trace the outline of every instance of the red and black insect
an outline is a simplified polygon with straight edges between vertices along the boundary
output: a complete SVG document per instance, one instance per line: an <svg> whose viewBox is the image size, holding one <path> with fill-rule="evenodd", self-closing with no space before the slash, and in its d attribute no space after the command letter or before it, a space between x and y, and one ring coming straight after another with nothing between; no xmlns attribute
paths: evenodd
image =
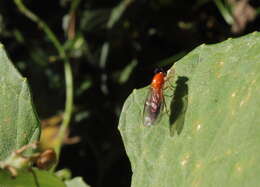
<svg viewBox="0 0 260 187"><path fill-rule="evenodd" d="M145 102L143 116L143 122L145 126L148 126L153 125L156 120L159 119L160 114L165 104L164 96L163 91L165 81L166 77L166 73L162 71L158 71L154 76L151 83L149 92Z"/></svg>

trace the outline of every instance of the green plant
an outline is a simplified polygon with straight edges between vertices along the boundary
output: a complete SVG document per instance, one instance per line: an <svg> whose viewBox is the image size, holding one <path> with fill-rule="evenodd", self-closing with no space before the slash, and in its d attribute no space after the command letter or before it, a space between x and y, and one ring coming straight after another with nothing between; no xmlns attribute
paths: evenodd
<svg viewBox="0 0 260 187"><path fill-rule="evenodd" d="M1 43L0 48L0 72L1 76L0 81L0 100L1 100L0 125L0 186L14 187L17 186L32 187L37 186L54 187L86 186L81 178L69 179L66 180L66 184L53 173L33 167L34 161L40 155L35 151L37 147L36 143L39 139L40 131L39 121L32 102L30 93L26 78L22 77L9 60Z"/></svg>
<svg viewBox="0 0 260 187"><path fill-rule="evenodd" d="M61 148L62 142L65 136L65 132L69 125L71 118L73 107L73 78L71 66L69 60L69 59L66 53L65 48L58 39L57 37L47 24L31 11L24 5L22 0L14 0L15 3L21 12L31 20L37 24L45 33L56 49L60 58L63 60L64 64L64 70L66 85L66 99L64 117L57 139L57 143L55 147L55 150L59 158L59 156ZM79 3L79 1L73 1L71 5L71 12L69 13L73 13ZM69 32L68 30L68 34L69 36Z"/></svg>
<svg viewBox="0 0 260 187"><path fill-rule="evenodd" d="M170 114L164 112L159 123L147 128L142 123L142 115L144 102L148 88L133 91L124 104L119 123L119 127L132 168L133 173L132 180L132 186L152 187L185 186L257 186L258 182L260 155L258 150L260 145L260 99L259 95L260 85L260 52L260 33L256 32L240 38L227 40L218 44L208 45L204 44L198 47L176 63L171 69L175 71L175 77L168 81L175 86L175 90L165 89L166 104Z"/></svg>

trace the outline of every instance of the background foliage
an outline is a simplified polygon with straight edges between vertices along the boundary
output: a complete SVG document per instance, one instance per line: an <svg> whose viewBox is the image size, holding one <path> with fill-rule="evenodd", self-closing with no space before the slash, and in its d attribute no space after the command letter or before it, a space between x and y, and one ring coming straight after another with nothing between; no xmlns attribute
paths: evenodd
<svg viewBox="0 0 260 187"><path fill-rule="evenodd" d="M129 186L131 179L130 165L117 129L119 115L122 107L122 103L132 90L148 84L155 67L162 66L170 67L174 61L180 58L196 46L202 43L216 43L230 37L242 35L259 29L259 1L205 0L188 1L178 0L145 0L137 1L133 0L117 1L103 1L99 0L81 1L76 0L44 1L37 1L29 0L24 2L28 8L45 21L64 45L72 67L74 80L74 111L69 134L71 138L66 141L61 153L61 159L58 168L70 168L73 176L83 176L84 180L92 186L102 186L106 185L121 186ZM0 41L4 44L9 56L23 75L27 77L32 90L35 104L43 126L47 127L45 133L46 137L57 131L56 125L60 122L60 114L64 111L65 93L65 85L63 69L63 62L59 57L53 44L39 26L30 20L21 13L13 1L0 1ZM75 15L75 33L67 31L68 19ZM80 4L73 10L73 4ZM73 35L73 39L68 38Z"/></svg>

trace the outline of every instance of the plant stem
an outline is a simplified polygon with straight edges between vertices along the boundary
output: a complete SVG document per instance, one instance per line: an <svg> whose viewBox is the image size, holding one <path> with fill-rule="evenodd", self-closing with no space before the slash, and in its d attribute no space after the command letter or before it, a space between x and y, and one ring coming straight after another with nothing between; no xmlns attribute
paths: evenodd
<svg viewBox="0 0 260 187"><path fill-rule="evenodd" d="M54 33L44 21L42 20L35 14L31 11L23 4L22 0L14 0L15 3L19 10L27 17L34 22L38 24L41 29L42 29L53 44L57 51L61 59L64 60L64 71L65 75L66 93L66 100L65 107L64 118L59 131L57 138L57 143L55 147L56 155L57 153L57 158L59 158L62 142L66 133L66 129L67 129L70 122L73 110L73 82L72 69L64 48Z"/></svg>

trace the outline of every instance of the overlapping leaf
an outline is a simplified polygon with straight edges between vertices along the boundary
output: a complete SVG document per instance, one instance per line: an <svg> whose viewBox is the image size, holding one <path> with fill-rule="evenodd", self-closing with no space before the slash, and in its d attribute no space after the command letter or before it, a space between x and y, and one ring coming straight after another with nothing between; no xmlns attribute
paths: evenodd
<svg viewBox="0 0 260 187"><path fill-rule="evenodd" d="M22 77L12 64L8 58L3 48L3 44L0 44L0 160L4 159L10 155L12 151L16 150L25 145L38 140L40 130L39 123L31 98L30 90L29 90L26 78Z"/></svg>

